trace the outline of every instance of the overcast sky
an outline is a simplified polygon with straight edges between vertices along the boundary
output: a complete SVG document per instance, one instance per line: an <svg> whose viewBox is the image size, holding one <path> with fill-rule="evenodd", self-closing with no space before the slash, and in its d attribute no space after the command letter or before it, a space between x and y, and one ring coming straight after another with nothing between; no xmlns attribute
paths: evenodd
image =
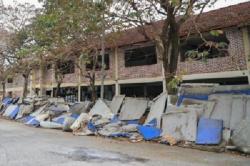
<svg viewBox="0 0 250 166"><path fill-rule="evenodd" d="M242 2L246 2L250 1L250 0L218 0L218 1L214 7L211 9L217 9L223 7L225 7L231 5L237 4ZM33 4L39 7L42 5L38 3L38 0L15 0L15 1L23 3L26 2ZM9 5L13 4L13 0L3 0L3 1L5 5ZM211 10L210 8L209 10Z"/></svg>

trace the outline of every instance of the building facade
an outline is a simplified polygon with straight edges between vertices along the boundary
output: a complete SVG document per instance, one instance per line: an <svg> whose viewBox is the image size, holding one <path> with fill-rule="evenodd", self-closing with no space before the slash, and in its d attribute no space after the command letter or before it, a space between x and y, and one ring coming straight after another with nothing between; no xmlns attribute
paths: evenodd
<svg viewBox="0 0 250 166"><path fill-rule="evenodd" d="M250 2L244 3L212 11L202 14L198 20L197 25L206 39L222 44L216 47L201 46L201 40L192 29L191 21L187 21L181 30L182 41L181 46L181 54L179 60L177 74L182 76L183 82L192 83L218 83L223 85L242 84L250 84L250 6ZM105 98L111 99L113 95L124 94L128 96L145 97L153 98L162 92L165 88L164 75L161 58L157 54L153 42L148 41L135 29L126 30L117 41L117 47L112 47L106 51L105 61L106 65L105 74ZM65 73L62 85L63 94L71 100L75 100L82 101L90 97L89 81L86 77L82 77L79 70L76 65L71 65L72 69ZM46 94L52 96L55 90L56 84L53 68L50 64L47 68L45 76L41 82L40 72L34 70L30 78L29 85L30 91L39 91L42 87L46 87ZM20 76L16 76L6 84L7 92L11 92L16 95L21 96L22 92L23 78ZM199 56L195 56L191 58L187 54L190 50L194 50L199 53L208 52L205 59ZM101 71L97 69L96 74L96 79L97 93L98 95L101 83ZM220 35L212 35L210 31L220 31ZM78 60L73 59L69 63L79 63ZM86 73L88 70L88 66L86 66ZM159 29L162 23L159 22Z"/></svg>

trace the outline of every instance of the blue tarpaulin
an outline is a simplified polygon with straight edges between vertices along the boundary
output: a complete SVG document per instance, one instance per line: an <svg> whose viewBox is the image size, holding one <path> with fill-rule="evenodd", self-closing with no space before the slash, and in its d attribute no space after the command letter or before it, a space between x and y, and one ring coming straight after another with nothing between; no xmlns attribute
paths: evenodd
<svg viewBox="0 0 250 166"><path fill-rule="evenodd" d="M160 131L162 130L154 127L152 127L139 125L137 128L140 134L143 136L144 140L148 140L147 141L155 139L160 137L162 131Z"/></svg>
<svg viewBox="0 0 250 166"><path fill-rule="evenodd" d="M241 94L250 95L250 90L231 90L229 91L215 92L215 94Z"/></svg>
<svg viewBox="0 0 250 166"><path fill-rule="evenodd" d="M12 112L9 116L9 118L14 119L15 119L15 118L17 115L19 111L19 107L17 106Z"/></svg>
<svg viewBox="0 0 250 166"><path fill-rule="evenodd" d="M32 119L26 123L26 125L30 125L36 127L38 127L40 124L41 123L34 118Z"/></svg>
<svg viewBox="0 0 250 166"><path fill-rule="evenodd" d="M177 102L177 106L180 106L182 102L185 98L190 99L202 100L207 101L208 100L208 96L210 95L204 95L198 94L200 95L196 94L192 94L194 95L180 95Z"/></svg>
<svg viewBox="0 0 250 166"><path fill-rule="evenodd" d="M215 145L220 143L222 138L223 122L222 120L218 120L203 118L202 118L199 120L198 127L196 140L196 144Z"/></svg>
<svg viewBox="0 0 250 166"><path fill-rule="evenodd" d="M8 105L12 103L12 98L8 97L5 97L2 101L2 102L4 105Z"/></svg>
<svg viewBox="0 0 250 166"><path fill-rule="evenodd" d="M96 132L97 130L97 129L94 124L90 121L91 122L88 122L87 126L90 131L92 132Z"/></svg>

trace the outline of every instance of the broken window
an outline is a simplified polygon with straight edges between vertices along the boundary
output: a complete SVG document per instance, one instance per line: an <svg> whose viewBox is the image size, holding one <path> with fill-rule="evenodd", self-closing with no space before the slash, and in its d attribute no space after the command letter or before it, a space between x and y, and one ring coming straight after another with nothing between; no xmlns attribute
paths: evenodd
<svg viewBox="0 0 250 166"><path fill-rule="evenodd" d="M156 50L155 46L146 46L148 47L143 47L131 49L125 50L125 67L137 66L148 65L156 64L157 62Z"/></svg>
<svg viewBox="0 0 250 166"><path fill-rule="evenodd" d="M8 78L7 81L7 83L13 83L13 78Z"/></svg>
<svg viewBox="0 0 250 166"><path fill-rule="evenodd" d="M227 56L229 55L228 50L229 41L226 36L226 34L221 31L218 31L221 33L212 34L214 33L209 33L203 34L203 39L199 36L192 36L187 39L181 41L181 52L180 50L181 56L181 61L185 61L186 59L199 60L209 59L214 58Z"/></svg>
<svg viewBox="0 0 250 166"><path fill-rule="evenodd" d="M109 63L110 65L109 60L109 54L105 54L104 59L104 64L105 64L104 68L105 70L109 70L109 66L110 68ZM97 70L101 70L102 66L102 57L100 54L97 58L96 69ZM89 63L86 63L86 70L92 70L93 68L94 62L93 58Z"/></svg>
<svg viewBox="0 0 250 166"><path fill-rule="evenodd" d="M59 69L62 73L63 74L71 74L75 72L75 70L74 61L72 60L68 60L70 61L62 62L57 64Z"/></svg>

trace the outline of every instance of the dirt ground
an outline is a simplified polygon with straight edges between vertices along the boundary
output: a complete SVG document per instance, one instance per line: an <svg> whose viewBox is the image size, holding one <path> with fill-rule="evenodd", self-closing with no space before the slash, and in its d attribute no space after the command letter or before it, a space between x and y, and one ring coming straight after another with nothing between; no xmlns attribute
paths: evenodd
<svg viewBox="0 0 250 166"><path fill-rule="evenodd" d="M109 165L107 166L126 165L131 165L140 166L144 165L165 166L206 166L210 165L217 166L250 166L250 158L245 157L238 155L226 153L215 153L169 146L147 142L137 143L132 143L125 141L120 141L112 139L107 139L99 137L89 136L85 137L73 136L72 133L66 133L61 131L36 128L29 127L19 123L0 119L0 166L82 166Z"/></svg>

